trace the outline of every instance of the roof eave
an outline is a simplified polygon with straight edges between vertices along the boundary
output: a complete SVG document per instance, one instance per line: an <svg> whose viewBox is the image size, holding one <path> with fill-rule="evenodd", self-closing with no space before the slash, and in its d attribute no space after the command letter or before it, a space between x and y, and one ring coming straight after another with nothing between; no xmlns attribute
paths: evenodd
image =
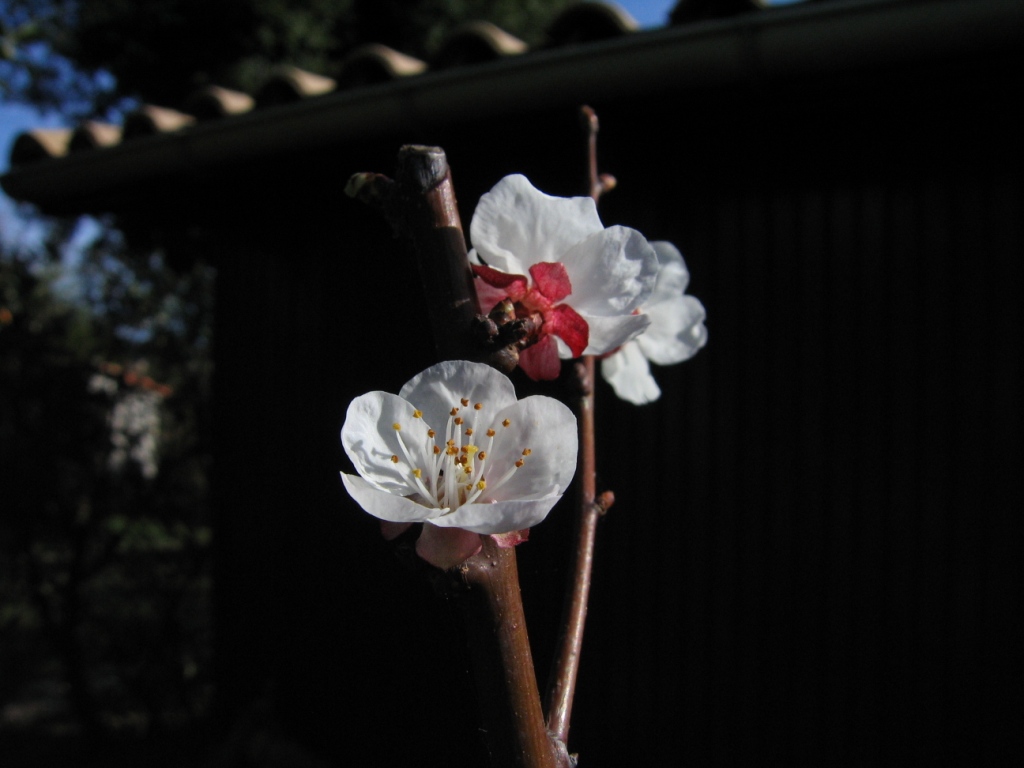
<svg viewBox="0 0 1024 768"><path fill-rule="evenodd" d="M975 55L1019 44L1024 34L1024 8L1018 0L857 0L844 3L812 4L724 20L645 32L579 47L541 51L482 65L421 75L202 124L178 132L134 139L109 148L82 152L13 169L0 180L7 194L54 212L84 212L155 180L208 174L217 167L255 161L359 141L370 137L441 127L469 119L476 121L571 103L588 103L745 82L760 82L812 73L838 73L925 59Z"/></svg>

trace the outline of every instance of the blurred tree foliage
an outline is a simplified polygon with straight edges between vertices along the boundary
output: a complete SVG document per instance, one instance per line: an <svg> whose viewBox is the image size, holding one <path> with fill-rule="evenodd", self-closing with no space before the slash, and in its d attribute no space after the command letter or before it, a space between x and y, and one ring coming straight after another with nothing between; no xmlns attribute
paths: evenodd
<svg viewBox="0 0 1024 768"><path fill-rule="evenodd" d="M206 505L207 423L212 272L199 264L184 275L165 269L159 253L131 259L114 229L96 229L96 237L78 250L74 267L60 265L70 225L54 225L37 251L28 255L4 244L0 257L0 482L3 491L0 549L0 705L39 723L34 709L56 706L39 685L66 690L67 705L88 738L96 740L123 726L149 733L186 722L204 713L210 693L205 661L209 632L207 552L210 538Z"/></svg>
<svg viewBox="0 0 1024 768"><path fill-rule="evenodd" d="M208 544L210 537L206 483L213 271L201 263L170 269L159 251L131 249L110 220L83 246L73 222L36 222L42 234L31 254L0 239L0 727L30 699L64 700L86 734L98 739L122 724L147 733L191 721L205 711L209 692ZM287 63L332 76L355 45L375 41L428 60L452 28L465 21L486 19L536 45L554 16L572 0L7 0L0 5L0 102L24 102L73 120L88 117L113 118L138 101L174 107L198 86L211 83L253 92L275 64ZM25 693L47 681L51 687L47 696Z"/></svg>
<svg viewBox="0 0 1024 768"><path fill-rule="evenodd" d="M257 90L274 64L287 63L325 75L335 75L349 51L361 42L380 42L417 57L429 58L447 32L466 20L488 20L535 45L542 42L544 28L571 0L216 0L9 0L0 14L0 83L5 83L5 98L45 106L73 116L102 115L132 99L175 108L197 87L211 83L248 91Z"/></svg>

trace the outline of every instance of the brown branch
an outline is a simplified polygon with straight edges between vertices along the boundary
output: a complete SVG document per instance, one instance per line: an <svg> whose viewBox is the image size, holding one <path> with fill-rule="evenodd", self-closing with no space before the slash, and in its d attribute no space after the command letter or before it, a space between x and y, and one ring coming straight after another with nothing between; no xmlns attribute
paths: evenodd
<svg viewBox="0 0 1024 768"><path fill-rule="evenodd" d="M380 174L364 173L353 175L346 187L346 193L379 209L401 237L407 237L413 245L428 304L433 335L440 360L480 359L479 346L472 332L479 310L462 227L447 159L442 148L408 145L399 150L395 182Z"/></svg>
<svg viewBox="0 0 1024 768"><path fill-rule="evenodd" d="M563 611L562 629L547 696L547 728L563 745L567 743L590 590L597 522L614 501L614 495L609 490L597 497L596 490L596 459L593 385L595 372L595 357L585 355L575 366L574 373L580 394L577 409L580 440L577 476L578 492L578 507L573 536L573 563L570 571ZM588 191L595 203L603 193L615 187L615 178L609 175L599 175L597 169L597 116L590 107L584 105L581 109L582 122L587 135Z"/></svg>
<svg viewBox="0 0 1024 768"><path fill-rule="evenodd" d="M493 768L553 768L568 764L568 757L548 735L544 722L522 606L514 548L500 549L491 537L482 536L483 550L451 572L447 587L460 606L467 627L474 679L479 695L484 735ZM412 239L429 305L433 333L441 359L487 359L490 354L481 352L477 303L448 165L443 149L432 147L406 146L400 150L395 183L378 174L357 174L349 182L346 192L381 209L399 233Z"/></svg>
<svg viewBox="0 0 1024 768"><path fill-rule="evenodd" d="M456 589L469 633L469 644L481 706L481 714L492 767L497 768L534 768L567 765L568 761L563 749L551 739L544 726L540 698L528 639L519 586L515 548L499 548L491 537L483 537L483 550L456 569L463 589Z"/></svg>

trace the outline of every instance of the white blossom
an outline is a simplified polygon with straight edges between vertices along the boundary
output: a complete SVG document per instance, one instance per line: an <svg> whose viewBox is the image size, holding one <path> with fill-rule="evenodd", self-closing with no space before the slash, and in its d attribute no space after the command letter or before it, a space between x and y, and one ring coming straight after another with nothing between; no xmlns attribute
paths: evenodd
<svg viewBox="0 0 1024 768"><path fill-rule="evenodd" d="M480 534L506 534L526 529L542 521L569 485L575 471L577 450L576 419L566 406L550 397L534 396L517 401L511 380L489 366L465 361L449 361L430 367L409 381L397 395L375 390L351 402L341 433L342 445L359 475L341 473L346 490L365 511L383 521L407 527L412 523L425 522L416 549L425 560L443 568L454 566L481 549Z"/></svg>
<svg viewBox="0 0 1024 768"><path fill-rule="evenodd" d="M697 298L685 294L689 281L689 274L682 255L672 243L661 241L652 243L660 264L655 288L649 300L642 308L642 313L650 319L650 324L642 334L601 361L602 376L609 382L619 397L637 405L648 403L658 399L661 392L650 371L649 361L659 365L668 365L685 361L697 353L707 342L707 330L703 322L706 316L705 308Z"/></svg>
<svg viewBox="0 0 1024 768"><path fill-rule="evenodd" d="M534 379L552 379L558 375L559 359L608 353L645 330L651 319L635 312L651 296L658 270L658 258L651 245L638 231L620 226L604 227L590 197L558 198L537 191L523 175L508 175L480 200L472 219L470 231L478 297L485 313L506 297L515 304L517 315L539 314L544 320L537 343L521 351L520 366Z"/></svg>

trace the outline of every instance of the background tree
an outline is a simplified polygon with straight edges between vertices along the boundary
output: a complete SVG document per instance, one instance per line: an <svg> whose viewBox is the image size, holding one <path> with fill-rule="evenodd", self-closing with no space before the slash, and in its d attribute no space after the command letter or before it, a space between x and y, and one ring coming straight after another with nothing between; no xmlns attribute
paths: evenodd
<svg viewBox="0 0 1024 768"><path fill-rule="evenodd" d="M0 707L64 706L52 693L63 686L71 716L91 743L101 743L115 731L155 734L203 719L209 698L208 544L210 537L206 481L213 267L202 263L169 266L162 252L134 237L131 247L112 220L101 222L83 246L77 222L36 219L30 248L16 247L0 236L0 464L4 497L0 536ZM428 60L448 32L462 22L484 18L536 45L550 21L571 0L219 0L9 0L0 7L0 102L20 102L76 120L89 117L115 120L138 101L175 107L197 87L211 83L255 92L275 64L287 63L328 75L336 74L349 51L362 42L379 42Z"/></svg>
<svg viewBox="0 0 1024 768"><path fill-rule="evenodd" d="M204 411L209 375L209 303L212 273L201 265L180 276L164 268L159 253L132 259L113 230L102 231L82 249L75 267L60 266L60 252L69 235L67 226L54 225L36 254L3 246L0 262L0 456L5 503L0 532L0 662L4 684L0 704L26 707L26 685L63 681L71 713L89 742L100 742L117 723L149 734L204 714L209 691L205 671L209 627L206 553L210 537L205 506L206 433Z"/></svg>

